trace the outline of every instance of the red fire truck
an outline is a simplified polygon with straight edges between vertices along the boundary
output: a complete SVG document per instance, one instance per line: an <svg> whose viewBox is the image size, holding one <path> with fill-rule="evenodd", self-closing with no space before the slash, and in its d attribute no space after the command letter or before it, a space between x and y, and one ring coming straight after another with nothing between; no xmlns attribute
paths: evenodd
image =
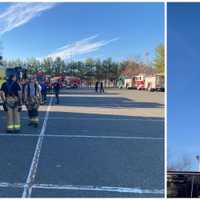
<svg viewBox="0 0 200 200"><path fill-rule="evenodd" d="M144 90L145 86L145 75L144 74L140 74L136 76L135 77L135 88L138 90Z"/></svg>
<svg viewBox="0 0 200 200"><path fill-rule="evenodd" d="M76 88L80 87L81 83L81 79L79 77L71 76L65 76L64 82L65 80L66 87L71 88Z"/></svg>

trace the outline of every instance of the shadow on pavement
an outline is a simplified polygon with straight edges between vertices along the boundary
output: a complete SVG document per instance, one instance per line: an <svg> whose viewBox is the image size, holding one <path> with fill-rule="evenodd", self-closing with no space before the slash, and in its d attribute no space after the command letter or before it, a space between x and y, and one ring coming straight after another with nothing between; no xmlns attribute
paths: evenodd
<svg viewBox="0 0 200 200"><path fill-rule="evenodd" d="M127 98L119 97L100 97L102 96L96 97L84 97L69 96L65 97L60 97L60 104L57 106L61 105L61 106L65 105L66 106L79 106L90 107L109 108L117 108L115 107L124 108L163 108L163 104L148 102L136 102Z"/></svg>
<svg viewBox="0 0 200 200"><path fill-rule="evenodd" d="M137 187L153 189L164 189L164 140L153 142L150 140L121 140L102 140L97 139L91 140L75 137L70 139L62 137L45 137L43 144L37 171L37 175L34 183L58 184L91 185L97 185L132 187ZM163 138L164 134L164 122L163 118L155 117L138 117L128 116L116 115L96 114L68 112L58 112L54 111L49 113L45 135L80 135L97 136L117 136L158 137ZM15 137L1 136L1 148L2 155L0 158L0 182L25 182L35 149L38 137ZM89 98L83 97L65 97L61 99L61 104L66 105L70 105L91 106L91 103L98 107L111 106L114 102L127 107L133 107L134 101L130 105L125 102L126 98L110 98L104 97L104 100L93 97ZM77 197L87 197L92 196L105 197L103 193L92 193L72 191L70 195L69 190L59 192L54 190L34 190L32 196L45 197L61 196L66 197L72 196ZM40 111L40 124L37 129L28 127L27 112L22 112L22 127L21 134L30 134L39 135L42 127L46 111ZM4 126L5 120L4 113L0 110L0 134L5 133ZM3 191L4 196L19 196L19 191L15 191L12 195L8 188ZM109 197L118 197L123 195L110 193ZM124 197L137 196L133 194L124 194ZM152 197L152 194L144 194L145 197ZM157 196L164 196L162 194Z"/></svg>
<svg viewBox="0 0 200 200"><path fill-rule="evenodd" d="M92 87L91 89L85 88L81 88L79 89L63 89L61 90L61 94L65 94L80 95L101 95L100 93L96 93L94 89ZM111 92L110 89L108 93L105 89L105 93L101 93L104 95L117 95L120 93L116 92Z"/></svg>
<svg viewBox="0 0 200 200"><path fill-rule="evenodd" d="M67 135L76 134L95 135L99 136L103 135L108 136L119 136L156 137L164 137L164 119L160 117L150 117L128 116L119 115L103 114L99 114L67 112L56 112L54 111L49 113L49 117L47 122L47 126L45 134L56 134ZM40 120L39 126L36 128L28 126L28 119L27 112L23 111L21 115L21 134L39 135L41 131L44 119L46 112L42 111L39 112ZM5 117L2 111L0 114L1 123L0 126L0 133L5 134Z"/></svg>

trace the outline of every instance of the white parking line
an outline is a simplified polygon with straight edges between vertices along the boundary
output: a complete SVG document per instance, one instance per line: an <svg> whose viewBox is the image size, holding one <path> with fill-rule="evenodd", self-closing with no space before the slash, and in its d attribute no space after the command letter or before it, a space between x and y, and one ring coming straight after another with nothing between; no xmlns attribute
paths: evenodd
<svg viewBox="0 0 200 200"><path fill-rule="evenodd" d="M58 190L69 190L88 191L93 191L112 192L122 193L141 194L164 194L164 190L162 189L144 189L137 187L133 188L129 187L120 187L102 186L83 185L65 185L47 184L34 184L33 183L32 188L39 189ZM21 183L8 183L2 182L1 184L0 182L0 187L9 188L27 188L27 184Z"/></svg>
<svg viewBox="0 0 200 200"><path fill-rule="evenodd" d="M31 196L32 188L32 184L35 178L37 170L40 154L42 146L43 140L44 137L39 137L37 143L35 150L35 151L30 168L28 176L26 181L26 185L27 185L24 189L22 196L24 198L29 197ZM41 131L39 136L44 136L46 128L49 115L49 113L52 103L53 98L51 98L47 109L45 117Z"/></svg>
<svg viewBox="0 0 200 200"><path fill-rule="evenodd" d="M96 117L51 117L48 119L61 120L69 120L67 119L72 120L70 119L75 120L92 120L107 121L148 121L146 122L151 121L160 121L164 122L164 119L144 119L136 118L132 119L126 118L127 119L123 118L122 119L120 118L114 118L104 117L100 118Z"/></svg>
<svg viewBox="0 0 200 200"><path fill-rule="evenodd" d="M35 184L33 187L33 188L48 189L69 190L79 190L96 191L113 192L125 193L142 194L164 194L164 190L160 189L143 189L139 188L121 187L117 187L103 186L99 186L83 185L85 186L79 185L62 185L44 184Z"/></svg>
<svg viewBox="0 0 200 200"><path fill-rule="evenodd" d="M16 136L21 137L52 137L69 138L77 138L94 139L115 139L132 140L164 140L164 138L162 137L150 137L130 136L106 136L98 135L100 136L88 135L65 135L47 134L43 135L31 134L10 134L4 133L6 134L0 134L0 136L3 136L18 137Z"/></svg>
<svg viewBox="0 0 200 200"><path fill-rule="evenodd" d="M13 183L1 182L0 185L0 187L11 188L23 188L27 185L26 184L22 183Z"/></svg>
<svg viewBox="0 0 200 200"><path fill-rule="evenodd" d="M94 139L92 138L99 139L121 139L130 140L128 139L137 140L162 140L165 138L155 137L139 137L123 136L97 136L91 135L93 136L89 135L49 135L47 136L58 137L73 138L82 138L91 139L89 138Z"/></svg>

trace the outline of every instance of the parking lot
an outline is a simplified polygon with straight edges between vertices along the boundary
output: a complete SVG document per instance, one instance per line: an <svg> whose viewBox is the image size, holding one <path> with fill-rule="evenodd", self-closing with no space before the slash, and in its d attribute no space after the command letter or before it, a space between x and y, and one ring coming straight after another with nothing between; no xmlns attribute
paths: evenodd
<svg viewBox="0 0 200 200"><path fill-rule="evenodd" d="M106 94L96 94L93 89L70 89L63 90L60 99L60 105L55 105L55 100L53 96L49 96L47 105L40 107L40 116L41 122L39 127L35 129L28 127L27 116L25 109L22 114L22 128L21 133L15 135L5 133L4 124L5 119L1 107L0 116L1 121L0 126L0 197L164 197L164 93L160 92L152 92L129 90L112 89L106 90Z"/></svg>

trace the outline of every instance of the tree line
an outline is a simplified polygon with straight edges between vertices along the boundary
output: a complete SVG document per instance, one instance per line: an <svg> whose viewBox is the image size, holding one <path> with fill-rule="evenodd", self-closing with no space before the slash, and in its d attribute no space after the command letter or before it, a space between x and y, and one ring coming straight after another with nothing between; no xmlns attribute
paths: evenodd
<svg viewBox="0 0 200 200"><path fill-rule="evenodd" d="M46 58L42 60L38 60L35 58L30 58L25 61L19 59L10 61L4 61L4 65L9 67L22 66L26 67L28 74L34 74L38 71L42 70L46 74L52 76L63 74L71 76L76 76L88 81L99 80L117 81L118 77L122 75L126 77L132 77L140 73L148 74L159 73L164 73L164 45L160 44L155 50L155 58L153 62L148 65L141 61L134 59L127 59L120 62L113 61L111 58L103 59L104 60L96 59L92 59L90 58L84 61L74 61L66 62L58 57L54 60L51 58Z"/></svg>

